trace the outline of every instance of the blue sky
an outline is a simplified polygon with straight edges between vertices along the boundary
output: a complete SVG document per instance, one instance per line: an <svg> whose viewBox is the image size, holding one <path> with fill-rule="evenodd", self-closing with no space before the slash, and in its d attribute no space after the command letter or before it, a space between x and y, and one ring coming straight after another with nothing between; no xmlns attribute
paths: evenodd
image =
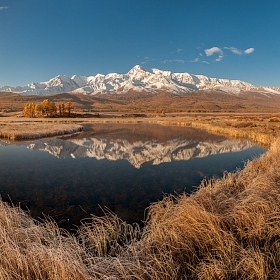
<svg viewBox="0 0 280 280"><path fill-rule="evenodd" d="M280 0L108 0L0 0L0 86L9 85L25 85L31 82L46 81L57 75L86 75L107 74L112 72L126 73L134 66L138 64L143 67L205 75L213 77L243 80L258 85L280 86Z"/></svg>

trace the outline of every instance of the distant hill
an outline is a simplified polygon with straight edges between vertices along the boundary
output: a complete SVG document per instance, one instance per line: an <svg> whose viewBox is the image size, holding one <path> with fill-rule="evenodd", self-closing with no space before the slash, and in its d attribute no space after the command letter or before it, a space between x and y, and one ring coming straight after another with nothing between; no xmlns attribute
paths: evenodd
<svg viewBox="0 0 280 280"><path fill-rule="evenodd" d="M181 95L170 94L164 91L159 91L153 94L135 92L131 91L126 94L105 94L89 95L64 93L47 96L39 96L35 95L23 96L16 94L12 94L0 93L0 111L8 112L17 111L22 111L25 103L39 103L47 98L57 103L73 102L74 111L85 112L100 112L98 113L115 112L145 113L178 112L280 112L280 94L265 94L258 92L250 91L235 95L213 90L202 91L194 91L187 94Z"/></svg>

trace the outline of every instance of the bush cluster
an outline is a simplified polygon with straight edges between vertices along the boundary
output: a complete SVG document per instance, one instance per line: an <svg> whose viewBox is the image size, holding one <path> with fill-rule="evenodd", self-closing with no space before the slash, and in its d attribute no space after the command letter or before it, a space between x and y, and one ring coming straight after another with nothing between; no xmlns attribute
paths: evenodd
<svg viewBox="0 0 280 280"><path fill-rule="evenodd" d="M31 103L27 103L24 107L23 112L24 116L33 118L34 117L70 117L72 114L73 107L71 102L63 103L56 105L55 102L52 102L48 99L44 99L41 103L37 104Z"/></svg>

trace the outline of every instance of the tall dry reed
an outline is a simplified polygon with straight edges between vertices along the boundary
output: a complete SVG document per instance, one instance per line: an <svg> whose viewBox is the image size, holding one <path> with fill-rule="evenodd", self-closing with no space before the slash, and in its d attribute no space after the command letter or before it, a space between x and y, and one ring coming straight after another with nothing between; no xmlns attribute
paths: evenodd
<svg viewBox="0 0 280 280"><path fill-rule="evenodd" d="M15 207L11 207L1 201L0 206L0 279L6 280L13 279L21 280L26 279L30 280L41 279L90 279L86 268L82 261L80 248L75 239L66 232L60 229L51 221L46 221L43 225L31 219L29 215L25 213L20 209Z"/></svg>

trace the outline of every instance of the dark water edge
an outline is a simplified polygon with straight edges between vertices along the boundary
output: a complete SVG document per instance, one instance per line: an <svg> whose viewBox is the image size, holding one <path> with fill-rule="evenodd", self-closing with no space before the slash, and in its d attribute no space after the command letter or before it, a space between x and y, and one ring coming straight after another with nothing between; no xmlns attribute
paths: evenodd
<svg viewBox="0 0 280 280"><path fill-rule="evenodd" d="M207 144L206 149L227 143L225 137L212 135L198 130L183 128L170 129L165 127L153 126L122 126L102 127L94 127L75 138L56 139L43 139L31 142L3 143L0 147L0 192L3 200L11 202L16 205L20 204L23 209L28 209L32 217L38 219L47 215L55 219L59 226L69 230L74 229L79 225L81 219L88 218L90 214L103 215L102 208L107 207L128 223L139 222L143 221L145 208L153 202L160 201L165 194L179 194L183 192L191 193L195 190L203 178L220 177L225 170L230 171L243 167L244 162L265 152L262 148L253 145L240 151L226 152L221 148L222 153L208 155L203 157L199 153L200 146ZM148 161L135 168L127 159L131 158L126 149L131 148L135 156L141 155L145 152L149 152L148 159L151 153L154 153L160 163ZM175 145L171 153L175 157L191 149L195 150L189 160L172 160L168 162L164 162L167 152L161 154L159 148L170 149ZM99 151L115 159L103 158L98 152L99 158L87 157L83 154L93 148L93 138L101 147ZM150 145L151 150L144 151L146 145ZM172 139L178 139L173 143ZM195 132L198 136L196 141Z"/></svg>

